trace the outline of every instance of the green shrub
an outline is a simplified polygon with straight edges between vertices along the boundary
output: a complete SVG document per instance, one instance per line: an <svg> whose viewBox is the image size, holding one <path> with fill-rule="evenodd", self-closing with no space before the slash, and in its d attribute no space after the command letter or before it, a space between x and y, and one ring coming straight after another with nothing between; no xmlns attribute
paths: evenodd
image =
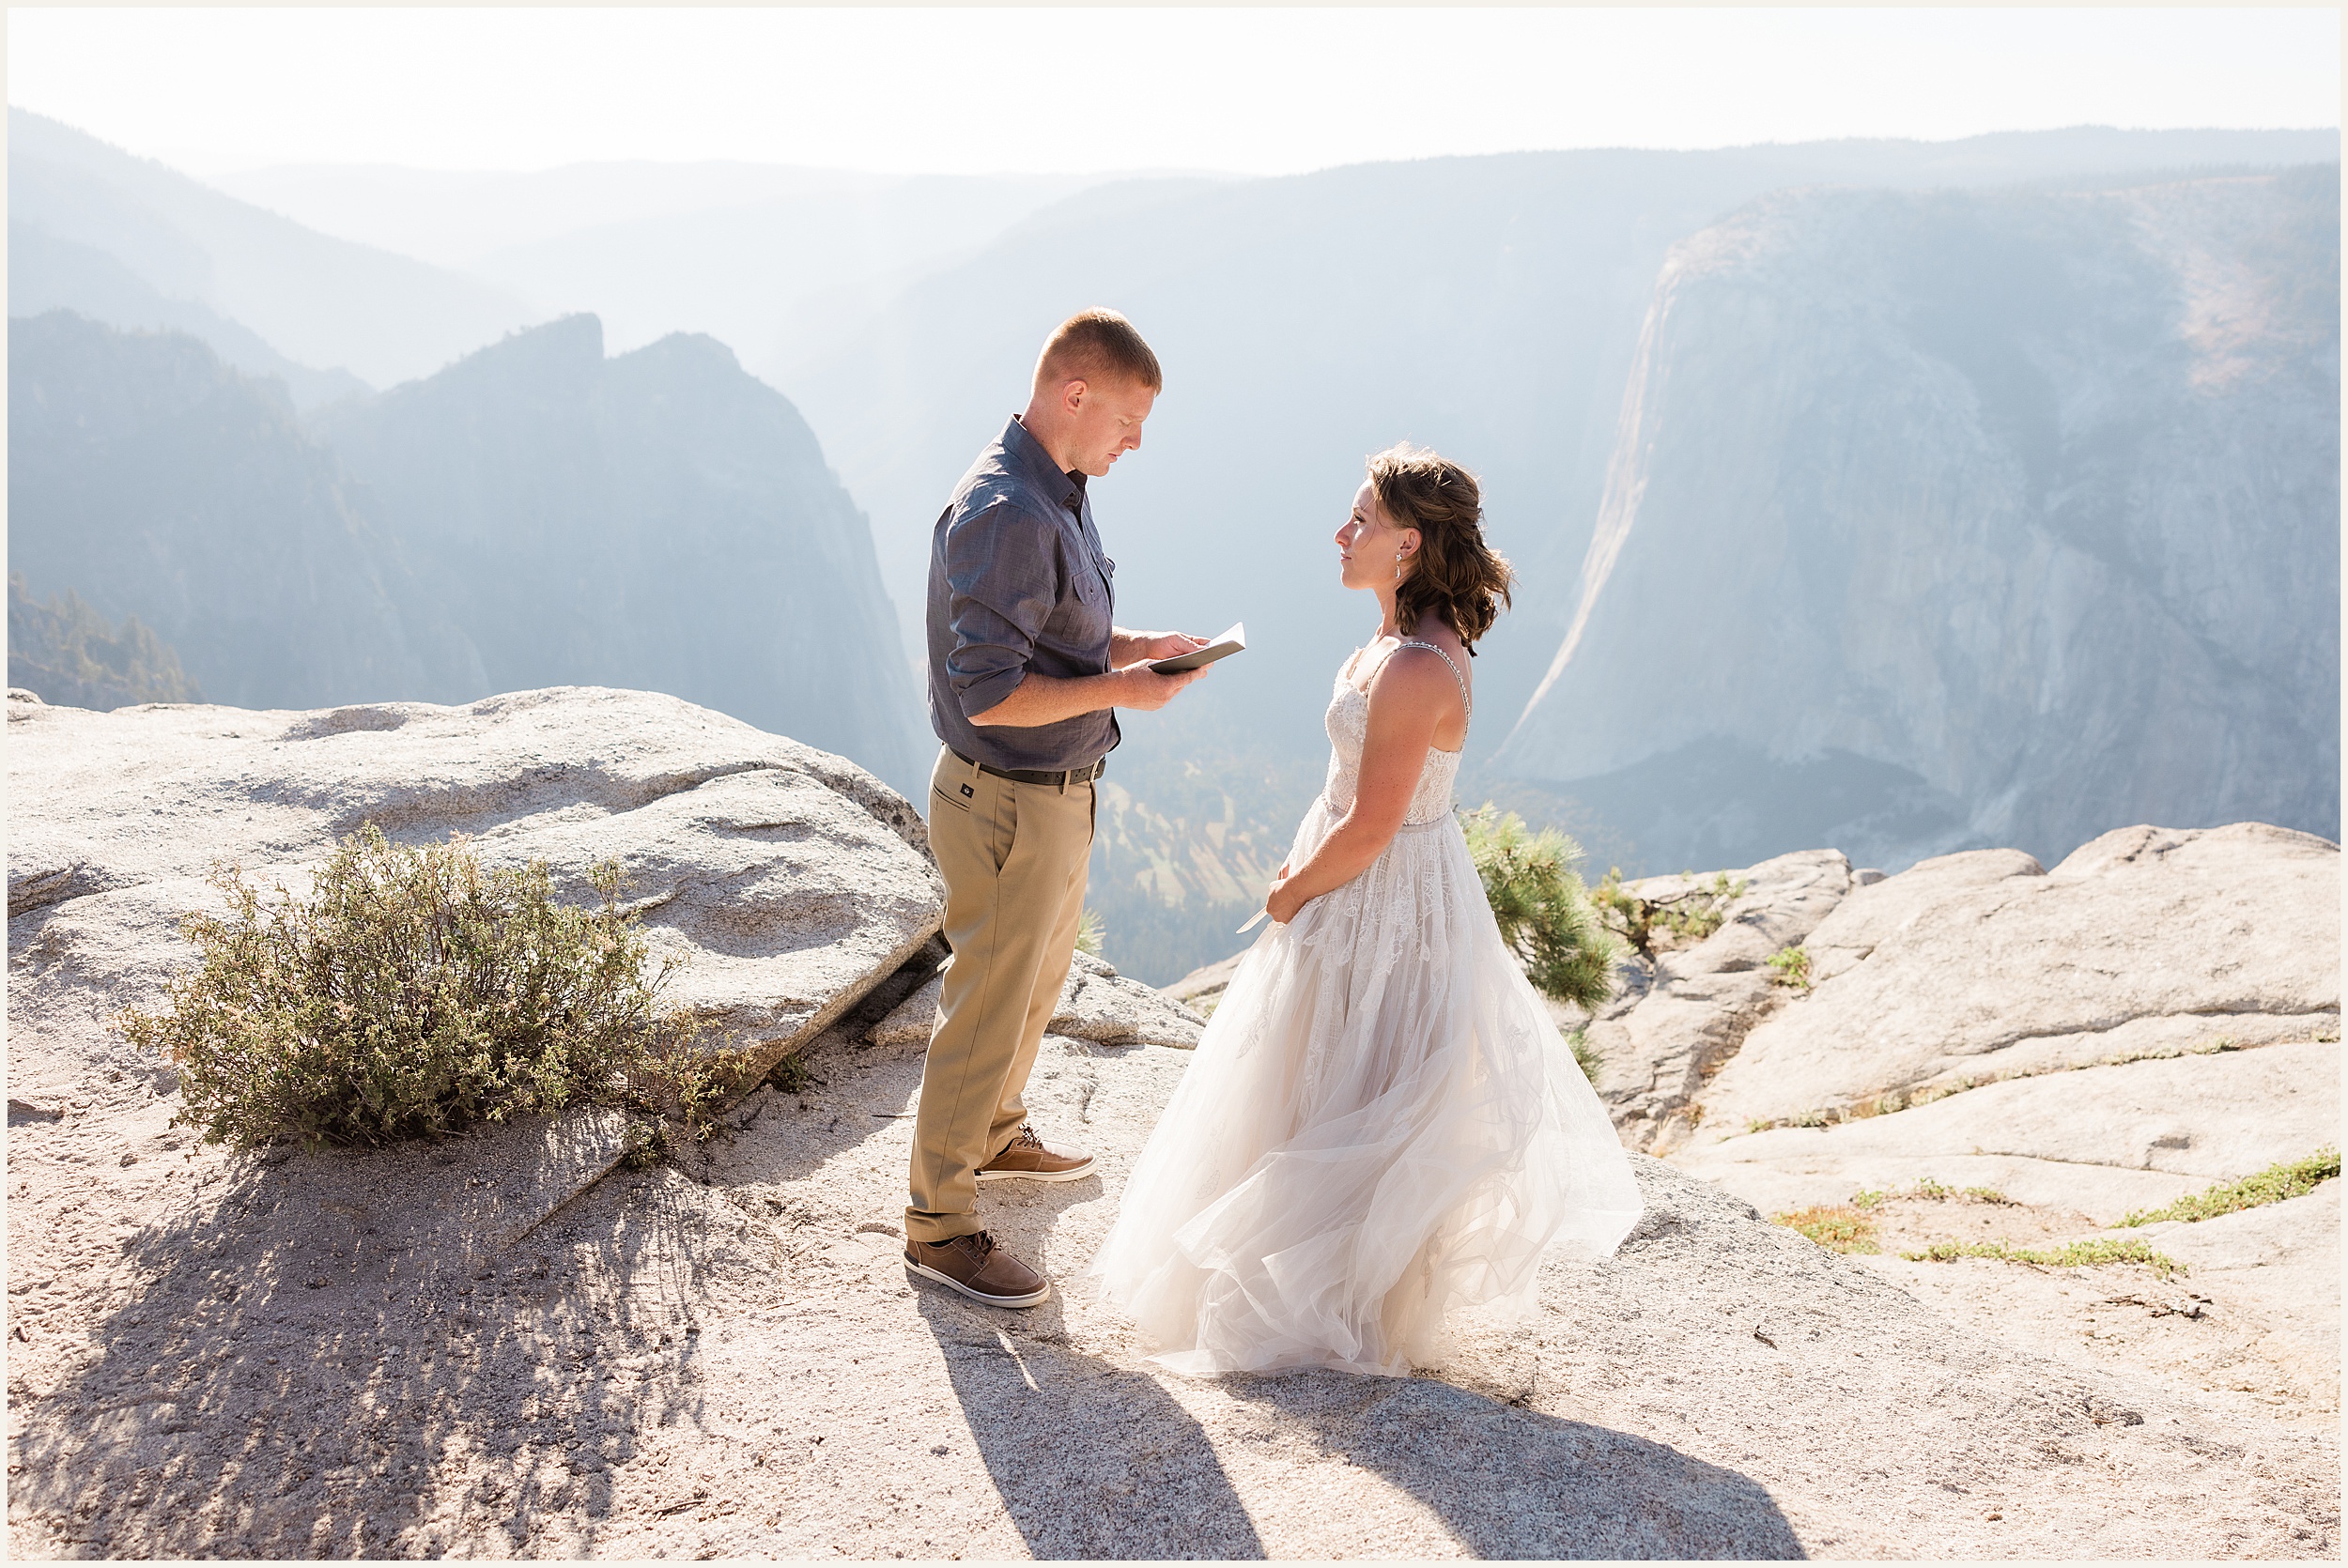
<svg viewBox="0 0 2348 1568"><path fill-rule="evenodd" d="M644 940L618 901L624 880L615 863L593 869L600 907L570 909L554 901L545 864L486 871L463 838L418 847L393 845L371 822L338 845L302 902L280 888L269 908L235 866L216 866L209 881L229 899L229 916L188 915L182 927L202 953L198 966L174 982L162 1012L123 1011L116 1022L132 1042L175 1063L184 1101L178 1119L240 1149L286 1139L307 1145L378 1145L578 1104L613 1104L673 1117L703 1136L743 1066L740 1052L704 1052L657 999L673 963L648 973Z"/></svg>
<svg viewBox="0 0 2348 1568"><path fill-rule="evenodd" d="M1697 883L1669 897L1651 897L1631 892L1625 886L1619 867L1615 867L1589 896L1607 930L1652 963L1655 958L1654 934L1658 928L1684 941L1701 941L1717 931L1725 919L1725 907L1745 892L1750 884L1740 880L1732 882L1726 872L1717 872L1709 883Z"/></svg>
<svg viewBox="0 0 2348 1568"><path fill-rule="evenodd" d="M1996 1189L1985 1187L1953 1188L1927 1176L1921 1178L1906 1192L1891 1190L1867 1190L1855 1193L1848 1202L1857 1208L1871 1209L1897 1197L1943 1202L1957 1198L1971 1203L2016 1207L2016 1203Z"/></svg>
<svg viewBox="0 0 2348 1568"><path fill-rule="evenodd" d="M1586 1079L1594 1084L1600 1068L1601 1062L1596 1051L1587 1044L1585 1028L1577 1028L1566 1037L1575 1062Z"/></svg>
<svg viewBox="0 0 2348 1568"><path fill-rule="evenodd" d="M1594 1009L1612 994L1619 946L1602 926L1575 867L1582 853L1572 839L1552 828L1534 835L1517 813L1501 813L1491 803L1461 815L1466 839L1502 935L1521 960L1534 987L1553 999Z"/></svg>
<svg viewBox="0 0 2348 1568"><path fill-rule="evenodd" d="M1074 945L1077 951L1097 957L1102 955L1105 933L1104 921L1096 910L1087 907L1081 913Z"/></svg>
<svg viewBox="0 0 2348 1568"><path fill-rule="evenodd" d="M783 1057L769 1073L767 1083L780 1092L792 1095L803 1093L813 1082L811 1071L802 1054L796 1052Z"/></svg>
<svg viewBox="0 0 2348 1568"><path fill-rule="evenodd" d="M2165 1221L2200 1221L2303 1195L2341 1173L2340 1154L2336 1148L2325 1148L2305 1159L2275 1165L2236 1182L2219 1185L2155 1210L2131 1211L2118 1223L2132 1227Z"/></svg>
<svg viewBox="0 0 2348 1568"><path fill-rule="evenodd" d="M1772 976L1772 982L1806 992L1812 989L1811 959L1800 945L1792 945L1772 954L1765 962L1776 973Z"/></svg>

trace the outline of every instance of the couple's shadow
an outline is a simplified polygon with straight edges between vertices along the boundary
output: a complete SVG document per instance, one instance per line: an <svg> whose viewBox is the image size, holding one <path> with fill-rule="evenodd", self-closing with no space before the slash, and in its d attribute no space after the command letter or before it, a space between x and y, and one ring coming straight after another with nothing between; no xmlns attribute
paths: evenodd
<svg viewBox="0 0 2348 1568"><path fill-rule="evenodd" d="M1224 1391L1258 1408L1251 1434L1225 1436L1225 1445L1263 1440L1263 1427L1301 1436L1335 1465L1313 1467L1334 1476L1354 1466L1417 1499L1470 1556L1499 1558L1797 1558L1805 1555L1780 1510L1758 1482L1645 1438L1512 1406L1431 1376L1395 1379L1313 1371L1224 1379ZM1261 1559L1272 1553L1207 1431L1156 1376L1073 1348L1059 1296L1026 1314L986 1308L923 1282L917 1297L987 1472L1036 1559ZM1329 1550L1302 1539L1308 1518L1371 1500L1333 1487L1324 1499L1273 1491L1289 1481L1259 1481L1258 1508L1286 1524L1275 1548L1286 1557ZM1352 1555L1409 1555L1410 1543L1369 1540L1336 1548ZM1059 1196L1062 1204L1085 1197L1088 1181Z"/></svg>

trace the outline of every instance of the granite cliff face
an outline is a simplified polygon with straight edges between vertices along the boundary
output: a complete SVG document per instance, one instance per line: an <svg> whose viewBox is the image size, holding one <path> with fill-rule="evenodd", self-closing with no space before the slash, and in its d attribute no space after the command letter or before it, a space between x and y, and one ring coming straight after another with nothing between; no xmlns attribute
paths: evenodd
<svg viewBox="0 0 2348 1568"><path fill-rule="evenodd" d="M1818 841L1888 867L1954 849L2012 844L2051 863L2115 823L2151 820L2195 827L2248 818L2338 835L2339 337L2336 167L2124 186L1982 192L1795 192L1771 196L1675 247L1650 305L1573 618L1547 675L1493 766L1572 797L1631 840L1650 869L1743 863Z"/></svg>

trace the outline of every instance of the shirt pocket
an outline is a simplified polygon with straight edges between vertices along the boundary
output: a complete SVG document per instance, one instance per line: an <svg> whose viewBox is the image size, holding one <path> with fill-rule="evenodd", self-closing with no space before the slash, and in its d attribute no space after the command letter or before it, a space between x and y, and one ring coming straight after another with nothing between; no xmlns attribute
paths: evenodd
<svg viewBox="0 0 2348 1568"><path fill-rule="evenodd" d="M1104 612L1113 605L1115 561L1104 555L1090 556L1087 566L1078 572L1078 587L1080 595L1089 606L1098 607Z"/></svg>
<svg viewBox="0 0 2348 1568"><path fill-rule="evenodd" d="M1113 604L1114 593L1113 583L1114 562L1105 557L1087 554L1079 557L1073 576L1076 596L1088 619L1107 616Z"/></svg>

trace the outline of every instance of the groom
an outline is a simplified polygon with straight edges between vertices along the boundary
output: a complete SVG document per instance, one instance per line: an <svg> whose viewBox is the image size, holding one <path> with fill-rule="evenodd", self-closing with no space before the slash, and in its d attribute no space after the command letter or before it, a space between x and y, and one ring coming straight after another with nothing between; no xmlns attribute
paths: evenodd
<svg viewBox="0 0 2348 1568"><path fill-rule="evenodd" d="M1135 447L1163 381L1156 357L1122 315L1096 308L1068 318L1048 338L1034 373L1030 403L977 458L935 527L927 601L928 691L933 726L943 743L929 797L930 839L947 885L944 931L953 952L925 1063L911 1161L905 1258L911 1270L994 1306L1032 1307L1050 1294L1044 1277L997 1246L974 1215L977 1183L1007 1179L1068 1181L1092 1174L1092 1156L1049 1149L1027 1125L1021 1095L1072 962L1095 818L1094 783L1120 737L1114 708L1158 709L1202 672L1160 676L1147 664L1204 645L1187 635L1125 632L1112 625L1114 565L1096 532L1087 485Z"/></svg>

